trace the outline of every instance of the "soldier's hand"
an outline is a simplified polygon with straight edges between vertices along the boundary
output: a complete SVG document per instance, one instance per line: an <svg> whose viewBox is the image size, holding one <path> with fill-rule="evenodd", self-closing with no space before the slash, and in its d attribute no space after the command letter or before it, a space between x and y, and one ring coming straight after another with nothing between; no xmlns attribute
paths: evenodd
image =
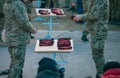
<svg viewBox="0 0 120 78"><path fill-rule="evenodd" d="M76 16L72 19L77 22L81 21L81 15L74 15Z"/></svg>
<svg viewBox="0 0 120 78"><path fill-rule="evenodd" d="M76 6L76 3L74 2L73 1L71 5L74 7Z"/></svg>
<svg viewBox="0 0 120 78"><path fill-rule="evenodd" d="M28 14L29 19L31 20L32 19L32 15L30 14Z"/></svg>
<svg viewBox="0 0 120 78"><path fill-rule="evenodd" d="M34 27L32 34L36 34L37 33L37 29L35 28Z"/></svg>

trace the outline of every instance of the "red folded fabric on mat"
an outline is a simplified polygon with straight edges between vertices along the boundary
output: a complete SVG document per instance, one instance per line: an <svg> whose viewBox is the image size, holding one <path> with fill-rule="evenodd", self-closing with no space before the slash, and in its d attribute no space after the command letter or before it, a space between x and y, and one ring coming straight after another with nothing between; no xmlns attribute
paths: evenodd
<svg viewBox="0 0 120 78"><path fill-rule="evenodd" d="M39 40L39 46L52 46L54 43L54 39L43 39Z"/></svg>
<svg viewBox="0 0 120 78"><path fill-rule="evenodd" d="M71 45L71 41L70 40L72 39L68 38L59 38L57 44L58 49L63 50L72 49Z"/></svg>
<svg viewBox="0 0 120 78"><path fill-rule="evenodd" d="M51 13L47 10L39 10L39 13L43 15L49 15Z"/></svg>
<svg viewBox="0 0 120 78"><path fill-rule="evenodd" d="M57 15L64 15L64 14L61 9L57 8L53 8L52 7L51 12Z"/></svg>

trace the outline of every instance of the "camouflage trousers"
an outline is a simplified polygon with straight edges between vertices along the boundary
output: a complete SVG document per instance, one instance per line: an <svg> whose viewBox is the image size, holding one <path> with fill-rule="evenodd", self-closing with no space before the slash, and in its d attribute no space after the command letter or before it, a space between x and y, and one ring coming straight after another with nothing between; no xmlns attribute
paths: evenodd
<svg viewBox="0 0 120 78"><path fill-rule="evenodd" d="M105 44L105 40L101 40L103 41L99 40L95 41L97 42L91 41L91 42L92 56L95 63L96 67L97 74L103 74L103 67L105 62L104 55L104 48L101 48L97 47L96 49L95 45L100 42L103 44ZM104 45L101 46L104 47ZM98 45L100 45L99 43Z"/></svg>
<svg viewBox="0 0 120 78"><path fill-rule="evenodd" d="M82 28L82 34L83 34L87 36L89 33L88 29L87 28L86 24L84 24Z"/></svg>
<svg viewBox="0 0 120 78"><path fill-rule="evenodd" d="M19 46L8 47L9 52L11 59L9 70L10 74L9 72L8 78L22 78L22 69L24 66L25 55L26 45L17 45Z"/></svg>
<svg viewBox="0 0 120 78"><path fill-rule="evenodd" d="M82 33L87 36L89 33L87 30L83 30Z"/></svg>

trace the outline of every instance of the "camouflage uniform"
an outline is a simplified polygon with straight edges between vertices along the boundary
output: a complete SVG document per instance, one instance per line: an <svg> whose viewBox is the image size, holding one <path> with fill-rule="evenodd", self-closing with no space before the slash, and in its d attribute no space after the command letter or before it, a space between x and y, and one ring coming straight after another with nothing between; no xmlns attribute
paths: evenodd
<svg viewBox="0 0 120 78"><path fill-rule="evenodd" d="M1 33L4 27L4 17L3 10L3 6L5 2L5 0L1 0L0 3L0 46L3 46L3 42L1 38Z"/></svg>
<svg viewBox="0 0 120 78"><path fill-rule="evenodd" d="M69 7L71 3L70 4L70 0L66 0L64 1L65 3L64 2L65 6L68 6Z"/></svg>
<svg viewBox="0 0 120 78"><path fill-rule="evenodd" d="M103 71L102 70L104 63L104 51L103 53L105 41L107 37L108 34L107 25L109 17L109 6L108 2L109 4L108 0L91 0L90 3L88 10L85 14L82 14L80 19L83 20L85 20L87 23L87 29L88 29L91 36L91 44L92 54L94 61L96 64L97 72L98 74L102 74Z"/></svg>
<svg viewBox="0 0 120 78"><path fill-rule="evenodd" d="M4 24L6 31L6 35L5 33L6 39L6 43L8 44L8 48L11 59L9 70L10 72L8 76L8 78L21 78L22 74L22 69L24 65L25 56L25 52L27 43L29 43L30 39L30 33L34 33L35 31L35 29L29 21L29 18L28 17L26 8L23 6L25 6L23 2L20 1L22 0L6 0L6 2L4 6L3 10L5 17L5 26Z"/></svg>
<svg viewBox="0 0 120 78"><path fill-rule="evenodd" d="M58 8L60 7L59 0L48 0L47 3L47 8L53 8L51 7Z"/></svg>

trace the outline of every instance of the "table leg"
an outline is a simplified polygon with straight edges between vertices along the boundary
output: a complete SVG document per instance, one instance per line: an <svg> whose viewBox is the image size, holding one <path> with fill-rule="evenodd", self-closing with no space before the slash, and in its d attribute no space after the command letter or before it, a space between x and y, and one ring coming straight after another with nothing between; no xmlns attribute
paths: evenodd
<svg viewBox="0 0 120 78"><path fill-rule="evenodd" d="M31 21L35 21L46 20L44 19L39 16L37 17Z"/></svg>
<svg viewBox="0 0 120 78"><path fill-rule="evenodd" d="M47 36L44 38L48 39L53 38L52 33L52 26L54 25L58 25L60 23L53 23L53 18L55 17L51 16L49 18L49 22L47 23L42 23L45 24L49 25Z"/></svg>
<svg viewBox="0 0 120 78"><path fill-rule="evenodd" d="M52 16L50 18L50 22L49 31L49 35L52 39L52 24L53 26L52 20Z"/></svg>

